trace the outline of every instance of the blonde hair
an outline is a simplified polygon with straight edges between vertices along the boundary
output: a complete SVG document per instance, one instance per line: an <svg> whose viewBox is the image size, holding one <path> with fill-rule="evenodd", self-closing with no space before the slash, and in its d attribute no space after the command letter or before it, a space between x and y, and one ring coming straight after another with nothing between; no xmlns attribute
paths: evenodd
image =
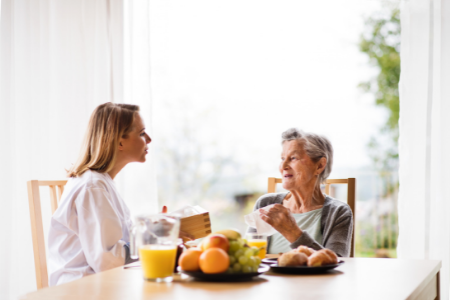
<svg viewBox="0 0 450 300"><path fill-rule="evenodd" d="M68 177L79 177L88 170L93 170L102 173L109 172L114 166L116 158L119 141L120 138L126 138L132 128L136 113L139 112L139 106L126 104L117 104L108 102L100 105L95 109L90 118L81 149L80 154L76 162L67 172Z"/></svg>

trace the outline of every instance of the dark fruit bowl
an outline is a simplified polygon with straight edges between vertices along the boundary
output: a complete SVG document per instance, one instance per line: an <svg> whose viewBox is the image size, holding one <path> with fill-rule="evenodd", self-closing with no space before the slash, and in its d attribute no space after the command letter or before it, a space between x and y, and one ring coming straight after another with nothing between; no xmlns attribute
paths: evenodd
<svg viewBox="0 0 450 300"><path fill-rule="evenodd" d="M188 275L198 280L204 281L219 282L230 282L247 281L252 280L253 277L258 276L268 271L270 267L266 265L259 265L258 272L246 273L237 273L231 274L227 273L209 274L204 273L199 271L195 272L183 271L184 270L179 271L184 274Z"/></svg>

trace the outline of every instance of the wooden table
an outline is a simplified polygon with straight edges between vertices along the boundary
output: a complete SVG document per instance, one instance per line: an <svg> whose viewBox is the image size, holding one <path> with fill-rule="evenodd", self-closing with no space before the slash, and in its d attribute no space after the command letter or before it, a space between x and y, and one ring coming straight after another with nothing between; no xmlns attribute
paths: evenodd
<svg viewBox="0 0 450 300"><path fill-rule="evenodd" d="M117 268L54 287L43 289L26 295L24 299L149 299L218 300L222 299L231 300L243 299L247 300L278 299L367 299L439 299L438 293L440 261L367 258L342 258L346 262L330 273L315 275L285 275L269 272L256 278L249 282L227 283L214 283L195 281L185 275L176 277L173 283L158 283L143 281L140 268L123 269L123 267Z"/></svg>

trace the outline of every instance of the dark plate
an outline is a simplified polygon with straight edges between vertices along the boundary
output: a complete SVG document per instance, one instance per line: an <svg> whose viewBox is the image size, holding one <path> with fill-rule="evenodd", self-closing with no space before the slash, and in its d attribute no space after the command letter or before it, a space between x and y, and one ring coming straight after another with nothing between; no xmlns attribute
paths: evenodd
<svg viewBox="0 0 450 300"><path fill-rule="evenodd" d="M336 264L328 265L314 267L302 266L278 266L278 264L277 263L273 263L269 265L271 267L271 271L280 273L291 274L313 274L324 273L339 266L344 263L344 261L340 261Z"/></svg>
<svg viewBox="0 0 450 300"><path fill-rule="evenodd" d="M266 265L261 265L258 270L258 272L250 273L244 273L230 274L226 273L212 274L206 274L202 272L190 272L181 270L181 273L188 275L196 279L204 281L223 282L227 282L246 281L251 280L253 277L258 276L268 271L270 267Z"/></svg>

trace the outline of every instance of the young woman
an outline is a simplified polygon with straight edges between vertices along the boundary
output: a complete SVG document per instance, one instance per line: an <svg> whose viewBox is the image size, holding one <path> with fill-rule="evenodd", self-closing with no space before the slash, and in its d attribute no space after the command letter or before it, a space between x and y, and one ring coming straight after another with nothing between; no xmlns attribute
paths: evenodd
<svg viewBox="0 0 450 300"><path fill-rule="evenodd" d="M52 217L49 231L48 258L49 284L51 286L71 281L87 275L117 267L129 262L129 229L131 225L130 213L127 206L120 196L113 180L118 173L130 162L146 162L147 146L152 140L145 131L144 123L139 113L139 107L135 105L106 103L97 107L91 116L79 158L68 172L69 181L66 185L58 208Z"/></svg>

